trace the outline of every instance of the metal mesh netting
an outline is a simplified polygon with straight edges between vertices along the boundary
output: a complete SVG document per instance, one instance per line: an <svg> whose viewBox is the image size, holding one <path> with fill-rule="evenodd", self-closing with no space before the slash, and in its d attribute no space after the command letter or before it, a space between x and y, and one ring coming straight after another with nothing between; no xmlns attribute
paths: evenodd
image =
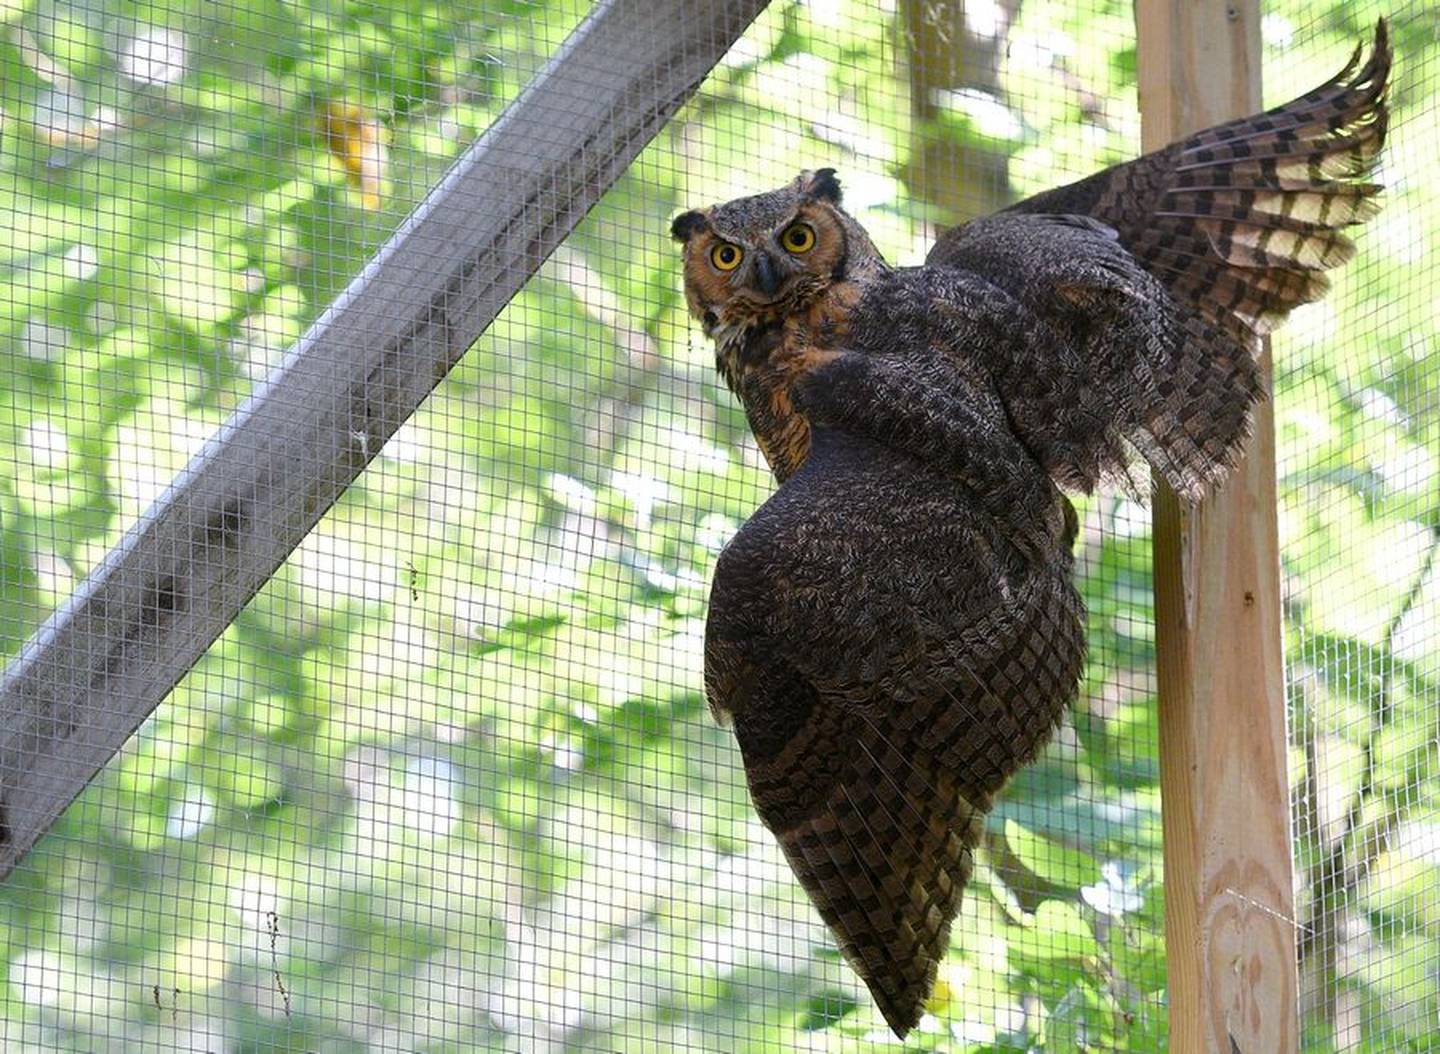
<svg viewBox="0 0 1440 1054"><path fill-rule="evenodd" d="M1395 9L1397 67L1392 93L1392 131L1377 179L1387 187L1384 206L1326 300L1301 310L1274 340L1281 535L1304 1050L1424 1050L1436 1043L1440 1020L1440 833L1435 766L1440 698L1440 595L1436 572L1440 437L1434 311L1435 192L1426 171L1434 162L1435 12ZM1388 9L1378 3L1349 5L1340 20L1310 4L1277 4L1265 20L1267 101L1276 102L1309 74L1303 55L1338 59L1346 47L1334 30L1360 32Z"/></svg>
<svg viewBox="0 0 1440 1054"><path fill-rule="evenodd" d="M733 736L706 712L700 656L708 580L721 545L773 488L767 467L684 305L669 222L680 210L778 186L803 168L837 167L849 207L893 263L919 263L939 227L1135 155L1139 141L1130 3L815 1L771 4L655 139L0 889L3 1044L17 1050L575 1051L873 1049L895 1042L751 808ZM4 407L0 438L0 655L14 656L434 186L559 50L590 8L579 2L11 2L3 3ZM1325 303L1301 313L1275 345L1305 1050L1419 1050L1439 1038L1434 676L1437 408L1425 253L1438 206L1421 184L1433 125L1434 17L1419 4L1392 11L1399 66L1385 208ZM1000 799L915 1049L1167 1049L1149 510L1104 494L1081 502L1077 567L1089 614L1090 655L1080 700L1046 753ZM1371 28L1378 6L1275 3L1265 22L1267 101L1278 102L1330 75Z"/></svg>

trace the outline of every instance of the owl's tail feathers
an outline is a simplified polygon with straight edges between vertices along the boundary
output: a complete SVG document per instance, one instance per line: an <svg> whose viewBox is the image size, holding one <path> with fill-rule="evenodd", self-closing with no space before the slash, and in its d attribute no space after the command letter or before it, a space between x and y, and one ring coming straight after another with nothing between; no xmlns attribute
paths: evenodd
<svg viewBox="0 0 1440 1054"><path fill-rule="evenodd" d="M1380 19L1369 58L1362 65L1359 47L1343 70L1325 84L1283 106L1199 132L1171 148L1169 176L1146 223L1121 234L1132 252L1167 283L1175 297L1195 307L1207 320L1241 339L1268 331L1297 305L1321 298L1329 284L1323 272L1348 260L1355 248L1343 230L1376 214L1381 185L1368 181L1385 140L1388 118L1386 91L1392 59L1386 22Z"/></svg>
<svg viewBox="0 0 1440 1054"><path fill-rule="evenodd" d="M1010 607L1024 625L992 628L968 643L950 687L914 697L858 706L816 708L810 722L829 726L812 739L844 754L822 801L780 820L762 810L801 882L895 1034L901 1038L918 1023L949 945L949 935L995 793L1043 748L1075 693L1085 660L1083 604L1068 580L1068 568L1053 568L1020 586ZM791 789L804 783L792 771L787 781Z"/></svg>
<svg viewBox="0 0 1440 1054"><path fill-rule="evenodd" d="M970 799L932 754L917 750L884 725L861 721L854 727L847 777L835 785L821 811L776 834L797 876L836 938L843 955L867 986L891 1030L902 1039L919 1021L948 946L951 923L973 868L973 852L983 832L983 819L991 804L988 794Z"/></svg>

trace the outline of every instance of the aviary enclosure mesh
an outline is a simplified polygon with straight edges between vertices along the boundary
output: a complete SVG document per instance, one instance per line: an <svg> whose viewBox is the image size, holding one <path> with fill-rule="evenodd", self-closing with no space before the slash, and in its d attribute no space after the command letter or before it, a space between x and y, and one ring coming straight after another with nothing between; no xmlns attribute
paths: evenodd
<svg viewBox="0 0 1440 1054"><path fill-rule="evenodd" d="M635 164L0 890L0 1043L6 1050L347 1051L877 1050L893 1042L749 807L734 741L705 712L700 652L707 579L722 542L771 489L767 471L683 306L668 221L678 210L776 186L804 167L836 166L854 211L892 262L918 262L937 227L1133 155L1139 144L1132 9L1126 1L776 0ZM573 0L224 0L3 0L0 306L0 656L12 656L555 50L587 9ZM1423 2L1268 4L1264 23L1266 99L1275 104L1329 76L1386 12L1399 56L1385 204L1327 302L1301 311L1274 343L1304 1049L1410 1052L1440 1043L1440 569L1440 321L1436 304L1439 16ZM1165 1050L1167 1033L1149 510L1105 494L1081 502L1080 581L1090 609L1091 659L1080 702L1050 750L1003 798L916 1050Z"/></svg>

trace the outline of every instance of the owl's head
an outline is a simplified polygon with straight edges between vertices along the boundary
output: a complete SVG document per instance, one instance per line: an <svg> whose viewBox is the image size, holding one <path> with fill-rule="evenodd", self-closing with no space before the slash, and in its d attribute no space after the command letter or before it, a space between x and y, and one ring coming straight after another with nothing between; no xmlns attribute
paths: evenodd
<svg viewBox="0 0 1440 1054"><path fill-rule="evenodd" d="M862 227L840 207L841 190L833 168L804 172L783 188L679 215L672 223L672 235L684 245L685 290L690 310L713 338L774 321L809 305L832 283L856 276L861 270L883 263Z"/></svg>

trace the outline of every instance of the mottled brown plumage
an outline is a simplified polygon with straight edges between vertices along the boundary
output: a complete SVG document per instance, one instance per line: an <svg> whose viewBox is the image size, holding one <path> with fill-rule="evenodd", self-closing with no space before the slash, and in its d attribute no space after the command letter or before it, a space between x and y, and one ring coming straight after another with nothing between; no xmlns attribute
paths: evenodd
<svg viewBox="0 0 1440 1054"><path fill-rule="evenodd" d="M921 268L891 269L843 208L833 171L805 173L783 189L678 216L672 229L684 246L687 302L716 344L718 368L739 399L780 487L727 546L716 569L706 639L706 686L715 714L733 721L756 808L894 1031L902 1036L920 1019L994 794L1042 748L1074 695L1084 666L1083 605L1071 582L1075 515L1061 488L1089 491L1107 480L1129 481L1135 451L1180 495L1195 500L1223 477L1243 446L1263 383L1254 358L1259 333L1327 288L1323 272L1352 253L1341 228L1373 215L1378 186L1365 180L1384 141L1389 50L1382 21L1371 57L1285 107L1227 124L942 235Z"/></svg>

